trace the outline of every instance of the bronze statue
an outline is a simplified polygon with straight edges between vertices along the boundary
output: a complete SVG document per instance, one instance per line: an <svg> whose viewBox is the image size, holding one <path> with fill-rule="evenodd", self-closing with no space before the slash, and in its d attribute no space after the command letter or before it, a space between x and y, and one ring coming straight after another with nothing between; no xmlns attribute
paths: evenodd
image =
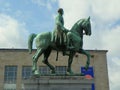
<svg viewBox="0 0 120 90"><path fill-rule="evenodd" d="M70 31L68 30L64 27L64 20L63 16L64 12L62 8L59 8L58 11L58 13L55 19L55 28L53 32L52 40L51 41L56 43L56 44L60 46L67 45L67 49L71 50L70 49L72 50L73 49L75 48L72 46L72 42L70 42L69 38L69 34L66 33ZM67 35L68 35L68 36L67 37Z"/></svg>
<svg viewBox="0 0 120 90"><path fill-rule="evenodd" d="M59 36L52 37L53 33L52 32L48 32L40 34L32 34L29 36L28 45L29 53L32 53L32 46L34 38L35 38L35 41L37 50L35 54L32 59L33 61L33 65L32 70L34 74L38 74L37 69L37 62L39 57L43 54L44 56L44 58L42 62L48 66L51 70L51 73L54 74L55 74L55 70L54 66L53 66L48 62L48 58L51 52L51 50L55 50L65 52L63 51L68 51L69 53L64 55L68 55L69 57L68 62L68 66L67 71L69 74L73 74L73 72L71 68L71 63L72 65L73 58L76 52L81 53L79 54L83 54L87 56L86 67L85 65L86 70L88 69L90 62L90 58L91 56L87 51L83 50L83 34L84 36L83 30L85 33L85 35L91 35L91 28L90 17L86 18L88 19L81 19L76 22L71 29L71 30L66 32L67 35L68 41L67 38L66 40L67 44L69 41L68 40L71 40L72 43L74 47L74 49L71 49L73 50L67 48L67 45L63 45L62 43L62 46L60 42L58 45L58 41L57 43L51 40L55 38L55 39ZM65 31L65 29L62 24L63 31L64 29ZM62 38L60 35L60 39ZM60 40L61 43L62 41ZM63 35L62 33L61 35Z"/></svg>

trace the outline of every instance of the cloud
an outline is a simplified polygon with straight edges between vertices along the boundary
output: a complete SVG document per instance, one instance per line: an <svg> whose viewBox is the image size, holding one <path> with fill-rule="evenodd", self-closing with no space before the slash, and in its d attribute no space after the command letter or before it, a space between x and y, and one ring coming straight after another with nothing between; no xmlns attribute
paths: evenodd
<svg viewBox="0 0 120 90"><path fill-rule="evenodd" d="M59 0L59 7L63 8L65 13L64 16L65 23L65 27L70 29L74 23L78 20L82 18L86 18L89 16L91 16L92 34L92 36L88 37L89 36L84 36L84 49L102 49L108 50L108 56L107 54L108 61L107 59L108 63L109 74L110 84L111 90L119 90L120 86L119 87L120 79L119 80L120 71L119 73L120 68L120 64L118 64L120 59L119 53L120 49L119 47L120 45L120 41L119 43L120 37L120 23L118 22L120 19L120 10L119 0L91 0L93 1L87 0L75 0L74 2L70 0Z"/></svg>
<svg viewBox="0 0 120 90"><path fill-rule="evenodd" d="M92 12L93 13L95 17L104 22L111 22L109 21L113 22L113 20L115 20L120 19L119 17L120 13L120 12L119 8L120 10L119 0L103 0L105 1L98 0L94 0L91 2Z"/></svg>
<svg viewBox="0 0 120 90"><path fill-rule="evenodd" d="M10 12L11 10L11 4L8 2L1 1L0 4L1 11L0 9L0 11L3 12Z"/></svg>
<svg viewBox="0 0 120 90"><path fill-rule="evenodd" d="M26 41L26 37L28 33L27 30L26 31L24 27L25 25L23 22L22 24L18 22L18 21L13 18L9 16L4 14L0 14L0 39L1 37L0 42L0 47L3 48L15 48L13 47L18 48L25 48L27 46Z"/></svg>
<svg viewBox="0 0 120 90"><path fill-rule="evenodd" d="M55 3L57 1L55 0L32 0L32 2L36 4L41 7L41 6L46 8L46 6L48 10L50 10L54 7L52 7L52 3Z"/></svg>
<svg viewBox="0 0 120 90"><path fill-rule="evenodd" d="M120 47L120 42L117 40L120 40L120 26L114 26L114 28L109 29L109 28L104 30L100 30L97 32L93 32L93 33L91 37L86 37L85 35L85 41L84 39L85 43L86 46L85 47L96 49L99 49L97 48L101 49L105 49L109 50L110 54L114 56L116 55L119 56L119 53L118 53L120 50L119 45Z"/></svg>
<svg viewBox="0 0 120 90"><path fill-rule="evenodd" d="M107 68L110 69L108 70L112 72L109 72L109 74L110 78L109 76L110 82L111 90L119 90L120 86L119 87L120 79L119 77L120 73L118 72L120 69L120 59L116 57L113 57L111 60L111 62L109 62L111 66L112 67Z"/></svg>
<svg viewBox="0 0 120 90"><path fill-rule="evenodd" d="M102 39L103 46L102 44L103 48L107 48L112 55L115 56L115 55L119 56L119 53L118 53L120 50L119 45L120 47L120 42L117 40L120 40L120 26L117 26L115 27L110 30L105 30L103 35L101 39Z"/></svg>
<svg viewBox="0 0 120 90"><path fill-rule="evenodd" d="M65 14L64 15L65 22L65 26L70 29L76 21L80 19L80 18L84 18L90 16L88 15L87 14L89 10L89 1L83 0L74 0L74 2L69 0L59 0L59 6L64 9Z"/></svg>
<svg viewBox="0 0 120 90"><path fill-rule="evenodd" d="M92 2L89 0L75 0L74 2L69 0L59 0L59 6L63 8L65 12L64 19L65 17L65 26L69 28L71 28L71 27L78 19L83 18L89 16L95 20L93 21L97 21L95 23L99 24L103 25L103 23L112 23L116 20L120 19L119 17L120 13L120 12L119 8L120 10L119 0L103 0L105 1L99 0L93 0ZM102 24L101 23L102 21Z"/></svg>

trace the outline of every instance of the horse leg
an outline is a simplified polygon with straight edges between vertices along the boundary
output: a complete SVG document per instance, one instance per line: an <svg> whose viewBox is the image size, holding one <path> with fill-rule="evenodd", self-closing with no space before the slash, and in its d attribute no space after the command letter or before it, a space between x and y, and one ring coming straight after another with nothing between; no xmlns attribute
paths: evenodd
<svg viewBox="0 0 120 90"><path fill-rule="evenodd" d="M80 49L79 53L83 54L87 56L87 61L85 67L86 70L88 70L90 62L90 58L91 56L88 52L82 49Z"/></svg>
<svg viewBox="0 0 120 90"><path fill-rule="evenodd" d="M51 48L49 46L48 49L45 50L44 54L44 58L42 62L48 66L51 70L51 73L54 74L55 73L55 69L54 66L53 66L48 62L48 58L51 52Z"/></svg>
<svg viewBox="0 0 120 90"><path fill-rule="evenodd" d="M42 49L38 49L32 59L33 60L33 64L32 69L33 74L35 74L36 71L37 73L37 63L38 59L41 55L43 52L43 50Z"/></svg>
<svg viewBox="0 0 120 90"><path fill-rule="evenodd" d="M73 72L71 68L71 63L72 65L74 54L75 56L75 52L70 52L69 58L68 61L68 67L67 71L69 74L73 74Z"/></svg>

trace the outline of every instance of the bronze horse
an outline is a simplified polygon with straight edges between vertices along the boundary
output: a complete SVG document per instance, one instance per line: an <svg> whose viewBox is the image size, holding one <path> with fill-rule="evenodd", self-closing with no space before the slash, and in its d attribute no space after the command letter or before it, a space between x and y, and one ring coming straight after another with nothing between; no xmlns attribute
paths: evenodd
<svg viewBox="0 0 120 90"><path fill-rule="evenodd" d="M35 38L35 42L37 50L32 59L33 60L33 64L32 69L33 74L37 74L38 73L37 68L37 62L39 57L43 54L44 56L44 58L42 62L48 66L51 70L51 73L55 74L55 70L54 66L53 66L48 62L48 58L52 50L54 49L58 51L62 51L65 50L66 52L66 49L69 53L70 54L65 54L69 56L68 61L68 66L67 71L69 74L73 74L71 67L71 66L73 59L74 56L77 51L78 53L86 55L87 57L86 65L85 66L86 70L88 69L90 62L90 58L91 56L87 51L83 50L83 35L86 34L84 35L89 35L90 37L91 33L91 28L90 17L86 18L88 19L81 19L76 22L68 33L70 33L70 37L73 41L73 42L75 49L73 50L67 50L66 47L61 47L63 48L57 47L55 43L51 42L52 32L48 32L39 34L32 34L29 36L28 45L29 53L32 53L32 46L34 38ZM78 41L76 41L77 36L78 37L82 38Z"/></svg>

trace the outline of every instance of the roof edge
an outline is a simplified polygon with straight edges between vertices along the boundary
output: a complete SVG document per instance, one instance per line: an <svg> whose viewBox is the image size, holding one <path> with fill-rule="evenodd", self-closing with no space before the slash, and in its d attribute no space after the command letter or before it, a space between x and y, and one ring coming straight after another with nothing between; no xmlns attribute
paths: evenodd
<svg viewBox="0 0 120 90"><path fill-rule="evenodd" d="M28 51L28 49L26 48L0 48L0 52L1 50L4 51L8 51L6 50L11 51ZM92 50L88 49L84 49L86 50L92 52L90 51L95 52L108 52L108 50L98 50L94 49L96 50L90 49ZM37 49L32 49L35 50Z"/></svg>

